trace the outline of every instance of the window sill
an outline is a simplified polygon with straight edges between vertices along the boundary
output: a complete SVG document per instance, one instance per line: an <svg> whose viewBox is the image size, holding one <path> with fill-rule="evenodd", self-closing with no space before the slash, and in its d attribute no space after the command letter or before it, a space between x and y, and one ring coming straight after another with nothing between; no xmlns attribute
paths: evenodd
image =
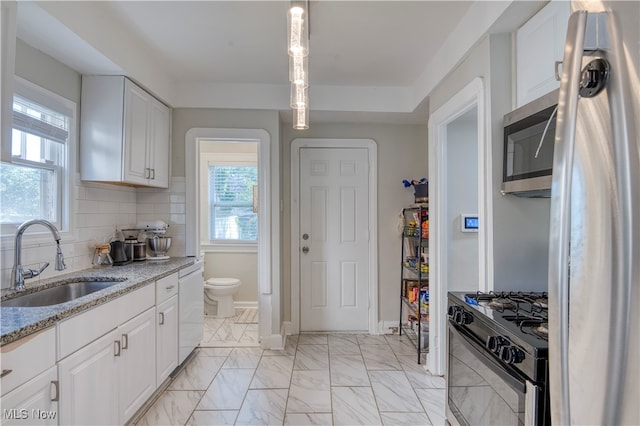
<svg viewBox="0 0 640 426"><path fill-rule="evenodd" d="M200 244L200 249L202 253L258 253L258 246L257 242L255 243L227 243L205 244Z"/></svg>

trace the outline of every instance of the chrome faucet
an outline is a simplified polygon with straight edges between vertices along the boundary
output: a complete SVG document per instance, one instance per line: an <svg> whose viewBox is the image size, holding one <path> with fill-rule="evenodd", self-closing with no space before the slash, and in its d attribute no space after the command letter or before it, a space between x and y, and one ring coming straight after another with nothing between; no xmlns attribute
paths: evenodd
<svg viewBox="0 0 640 426"><path fill-rule="evenodd" d="M45 263L39 270L29 269L24 269L21 264L21 253L22 237L27 228L36 224L42 225L48 228L51 232L57 244L57 249L55 270L60 271L66 269L64 258L60 245L60 235L57 229L53 224L46 220L40 219L33 219L23 223L18 227L15 239L14 254L14 266L11 275L11 282L16 290L20 291L24 289L24 280L38 276L49 266L49 262Z"/></svg>

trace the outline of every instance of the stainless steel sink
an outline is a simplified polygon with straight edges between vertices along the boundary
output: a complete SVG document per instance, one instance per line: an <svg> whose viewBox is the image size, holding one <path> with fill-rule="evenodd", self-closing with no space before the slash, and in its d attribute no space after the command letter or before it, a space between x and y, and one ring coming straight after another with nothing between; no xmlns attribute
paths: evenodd
<svg viewBox="0 0 640 426"><path fill-rule="evenodd" d="M64 303L89 294L105 289L123 281L120 280L98 281L94 281L82 280L84 281L71 282L63 284L46 289L2 301L0 306L5 307L36 307L49 306Z"/></svg>

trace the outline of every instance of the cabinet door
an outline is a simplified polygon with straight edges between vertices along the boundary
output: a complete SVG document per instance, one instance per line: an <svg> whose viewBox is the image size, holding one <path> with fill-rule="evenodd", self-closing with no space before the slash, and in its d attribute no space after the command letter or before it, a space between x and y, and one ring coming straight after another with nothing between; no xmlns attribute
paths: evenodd
<svg viewBox="0 0 640 426"><path fill-rule="evenodd" d="M137 184L147 184L150 176L150 172L147 155L147 146L149 131L148 127L149 123L148 117L150 105L150 96L144 91L128 80L125 80L124 135L124 174L123 179L125 182Z"/></svg>
<svg viewBox="0 0 640 426"><path fill-rule="evenodd" d="M148 145L149 149L148 156L149 167L151 170L151 178L149 182L150 186L165 188L169 188L169 169L170 147L170 109L158 101L152 98L150 102L149 117L149 138Z"/></svg>
<svg viewBox="0 0 640 426"><path fill-rule="evenodd" d="M120 334L114 330L59 362L58 371L60 390L60 424L71 425L102 425L119 423L117 359L121 356L120 343Z"/></svg>
<svg viewBox="0 0 640 426"><path fill-rule="evenodd" d="M118 359L119 377L120 382L118 386L119 391L120 421L121 425L128 421L148 398L152 395L156 388L156 374L155 351L156 345L155 308L151 308L119 327L118 331L122 349L122 356Z"/></svg>
<svg viewBox="0 0 640 426"><path fill-rule="evenodd" d="M56 332L54 326L0 347L0 364L4 373L0 380L0 391L2 396L28 381L49 368L55 365L56 359Z"/></svg>
<svg viewBox="0 0 640 426"><path fill-rule="evenodd" d="M552 1L541 10L518 30L516 34L517 107L524 105L558 88L560 83L555 79L555 61L562 61L570 8L569 2L563 1Z"/></svg>
<svg viewBox="0 0 640 426"><path fill-rule="evenodd" d="M58 425L58 404L59 390L56 386L57 382L57 370L55 365L44 372L16 389L3 396L1 404L2 412L2 425Z"/></svg>
<svg viewBox="0 0 640 426"><path fill-rule="evenodd" d="M157 347L156 351L157 367L157 384L160 385L178 365L178 296L173 296L157 306Z"/></svg>

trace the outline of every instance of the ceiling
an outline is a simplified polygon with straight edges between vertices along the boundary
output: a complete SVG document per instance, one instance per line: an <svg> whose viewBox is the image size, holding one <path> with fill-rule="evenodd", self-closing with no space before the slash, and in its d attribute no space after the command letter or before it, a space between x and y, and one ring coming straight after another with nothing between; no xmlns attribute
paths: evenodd
<svg viewBox="0 0 640 426"><path fill-rule="evenodd" d="M286 51L286 17L289 1L192 1L18 2L18 37L80 72L88 74L124 74L137 81L173 107L214 107L288 110L288 57ZM337 120L350 115L363 121L365 113L374 120L411 121L424 110L426 93L430 70L441 55L454 66L475 41L469 37L477 37L472 30L464 47L458 42L460 53L448 48L452 38L465 39L459 32L469 28L479 5L472 1L337 1L322 0L310 2L310 49L309 64L311 109ZM510 2L484 2L483 11L492 7L500 14Z"/></svg>
<svg viewBox="0 0 640 426"><path fill-rule="evenodd" d="M127 24L149 46L149 51L165 64L165 69L175 80L216 82L246 84L288 84L288 68L286 18L289 2L277 1L122 2L105 3L105 8ZM309 67L311 84L349 86L410 86L420 75L431 58L468 9L471 3L462 1L405 2L399 1L319 1L310 3L310 48Z"/></svg>

